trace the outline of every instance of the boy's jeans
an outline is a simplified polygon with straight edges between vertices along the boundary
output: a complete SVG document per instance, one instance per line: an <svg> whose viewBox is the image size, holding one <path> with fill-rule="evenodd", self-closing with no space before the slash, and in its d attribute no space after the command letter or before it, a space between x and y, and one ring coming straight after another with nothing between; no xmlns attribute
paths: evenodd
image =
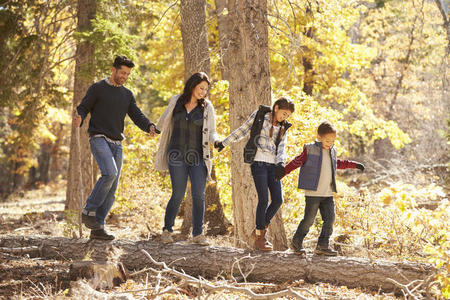
<svg viewBox="0 0 450 300"><path fill-rule="evenodd" d="M84 208L88 211L96 211L96 219L99 224L104 225L106 217L114 202L115 198L115 193L118 185L122 164L122 158L123 152L122 145L108 142L102 137L91 137L89 141L92 153L96 161L101 172L101 176L95 185L91 193L88 197Z"/></svg>
<svg viewBox="0 0 450 300"><path fill-rule="evenodd" d="M172 184L172 195L167 205L165 215L165 224L163 230L165 229L171 232L174 225L175 219L179 209L181 202L185 196L188 177L189 176L191 182L192 206L192 222L193 228L192 235L195 236L200 235L202 232L205 204L205 191L207 172L206 166L202 158L200 161L194 164L188 164L183 161L169 161L169 171Z"/></svg>
<svg viewBox="0 0 450 300"><path fill-rule="evenodd" d="M304 217L300 223L294 235L293 239L297 241L302 241L309 231L309 228L313 225L318 209L320 212L323 222L322 230L318 239L318 245L325 246L329 246L329 240L333 231L333 224L335 220L335 210L333 197L314 197L306 196L306 204L305 208Z"/></svg>
<svg viewBox="0 0 450 300"><path fill-rule="evenodd" d="M276 165L264 162L260 162L256 161L251 164L251 170L255 185L258 196L258 203L256 213L256 228L262 230L269 225L271 220L279 209L283 201L281 181L275 179L276 169ZM268 191L270 191L271 201L270 205L268 207Z"/></svg>

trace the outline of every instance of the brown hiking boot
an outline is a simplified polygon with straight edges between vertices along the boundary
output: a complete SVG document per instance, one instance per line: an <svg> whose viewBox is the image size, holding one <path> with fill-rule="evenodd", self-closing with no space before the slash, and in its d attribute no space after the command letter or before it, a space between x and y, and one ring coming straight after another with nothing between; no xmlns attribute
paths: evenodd
<svg viewBox="0 0 450 300"><path fill-rule="evenodd" d="M292 240L291 247L294 253L301 256L305 256L306 254L306 250L304 249L302 244L303 242L302 240L298 240L294 238Z"/></svg>
<svg viewBox="0 0 450 300"><path fill-rule="evenodd" d="M108 240L114 240L114 235L109 234L103 229L105 228L100 228L102 229L95 229L91 230L90 239Z"/></svg>
<svg viewBox="0 0 450 300"><path fill-rule="evenodd" d="M256 250L265 251L272 251L273 249L273 247L268 242L266 238L266 230L258 230L257 228L256 233L255 248Z"/></svg>
<svg viewBox="0 0 450 300"><path fill-rule="evenodd" d="M317 245L317 246L314 253L318 255L331 256L337 256L338 252L332 249L327 245Z"/></svg>
<svg viewBox="0 0 450 300"><path fill-rule="evenodd" d="M95 211L88 211L84 209L83 208L82 215L82 223L85 224L86 227L92 230L97 230L101 229L101 225L96 221L96 215Z"/></svg>
<svg viewBox="0 0 450 300"><path fill-rule="evenodd" d="M162 234L161 236L161 240L163 244L169 244L174 243L174 240L172 236L172 233L170 232L166 229L164 229Z"/></svg>
<svg viewBox="0 0 450 300"><path fill-rule="evenodd" d="M274 248L273 247L272 243L268 240L266 238L266 242L270 247ZM268 227L270 226L266 225L265 227L266 233L267 236L269 232Z"/></svg>

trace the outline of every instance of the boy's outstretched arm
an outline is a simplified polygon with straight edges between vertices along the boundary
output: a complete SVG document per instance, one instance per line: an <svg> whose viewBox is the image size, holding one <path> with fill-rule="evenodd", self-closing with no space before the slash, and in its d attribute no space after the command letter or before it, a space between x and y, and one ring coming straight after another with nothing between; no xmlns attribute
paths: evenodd
<svg viewBox="0 0 450 300"><path fill-rule="evenodd" d="M356 168L362 171L364 171L365 168L364 165L358 162L347 160L342 160L338 159L337 162L337 169L341 169Z"/></svg>
<svg viewBox="0 0 450 300"><path fill-rule="evenodd" d="M307 156L307 152L306 147L304 147L302 153L296 157L290 162L285 166L285 173L283 177L287 175L294 170L301 166L306 162Z"/></svg>

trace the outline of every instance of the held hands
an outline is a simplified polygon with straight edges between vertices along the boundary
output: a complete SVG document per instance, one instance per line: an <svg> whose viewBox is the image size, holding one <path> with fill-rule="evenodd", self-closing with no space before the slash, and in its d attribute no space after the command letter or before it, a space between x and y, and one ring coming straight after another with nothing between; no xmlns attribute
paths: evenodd
<svg viewBox="0 0 450 300"><path fill-rule="evenodd" d="M362 171L362 173L365 169L365 166L364 165L360 163L356 163L356 168Z"/></svg>
<svg viewBox="0 0 450 300"><path fill-rule="evenodd" d="M72 123L75 128L79 127L82 121L82 119L80 115L76 114L75 115L73 118L73 119Z"/></svg>
<svg viewBox="0 0 450 300"><path fill-rule="evenodd" d="M156 132L155 129L156 129L154 125L150 125L149 131L150 137L154 137L156 136Z"/></svg>
<svg viewBox="0 0 450 300"><path fill-rule="evenodd" d="M284 168L283 163L279 163L276 165L275 176L276 180L280 181L283 178L285 174L285 166Z"/></svg>
<svg viewBox="0 0 450 300"><path fill-rule="evenodd" d="M155 137L157 135L155 134L159 134L161 133L160 130L159 131L153 123L151 126L150 124L150 129L149 133L151 137Z"/></svg>
<svg viewBox="0 0 450 300"><path fill-rule="evenodd" d="M221 152L225 147L222 142L218 141L217 140L214 144L214 148L215 148L219 151L217 152Z"/></svg>

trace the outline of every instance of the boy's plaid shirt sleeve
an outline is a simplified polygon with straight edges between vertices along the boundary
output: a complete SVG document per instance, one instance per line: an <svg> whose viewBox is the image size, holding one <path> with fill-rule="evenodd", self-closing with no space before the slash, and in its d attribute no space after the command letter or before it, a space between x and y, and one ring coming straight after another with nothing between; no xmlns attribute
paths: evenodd
<svg viewBox="0 0 450 300"><path fill-rule="evenodd" d="M276 159L276 164L283 163L283 165L286 159L285 147L287 139L287 132L285 132L279 145L278 146L277 154Z"/></svg>
<svg viewBox="0 0 450 300"><path fill-rule="evenodd" d="M232 143L237 142L243 138L248 134L250 130L254 120L257 113L256 109L250 116L240 127L235 130L227 137L222 141L223 145L226 146Z"/></svg>

